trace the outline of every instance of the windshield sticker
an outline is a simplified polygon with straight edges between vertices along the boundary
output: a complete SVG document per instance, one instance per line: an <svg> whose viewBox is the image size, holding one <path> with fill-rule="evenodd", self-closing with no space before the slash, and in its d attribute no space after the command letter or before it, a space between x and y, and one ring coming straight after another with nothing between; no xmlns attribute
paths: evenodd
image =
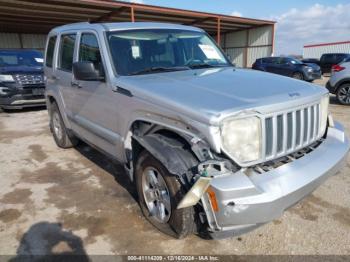
<svg viewBox="0 0 350 262"><path fill-rule="evenodd" d="M39 63L43 63L44 59L42 58L35 58L35 61Z"/></svg>
<svg viewBox="0 0 350 262"><path fill-rule="evenodd" d="M138 46L132 46L132 55L134 59L140 58L140 47Z"/></svg>
<svg viewBox="0 0 350 262"><path fill-rule="evenodd" d="M199 45L199 46L205 55L208 59L221 59L220 55L219 54L215 49L215 48L209 45Z"/></svg>

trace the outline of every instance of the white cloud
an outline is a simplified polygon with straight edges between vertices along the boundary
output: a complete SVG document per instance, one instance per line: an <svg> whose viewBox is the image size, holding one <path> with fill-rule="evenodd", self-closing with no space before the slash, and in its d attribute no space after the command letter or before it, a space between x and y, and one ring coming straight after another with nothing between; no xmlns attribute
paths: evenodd
<svg viewBox="0 0 350 262"><path fill-rule="evenodd" d="M350 40L350 4L341 4L334 6L327 6L316 4L306 9L294 8L283 14L272 18L277 21L276 30L276 47L275 52L277 55L282 54L302 54L302 48L305 44L337 41Z"/></svg>
<svg viewBox="0 0 350 262"><path fill-rule="evenodd" d="M242 13L241 13L237 11L234 11L229 15L233 16L242 17Z"/></svg>

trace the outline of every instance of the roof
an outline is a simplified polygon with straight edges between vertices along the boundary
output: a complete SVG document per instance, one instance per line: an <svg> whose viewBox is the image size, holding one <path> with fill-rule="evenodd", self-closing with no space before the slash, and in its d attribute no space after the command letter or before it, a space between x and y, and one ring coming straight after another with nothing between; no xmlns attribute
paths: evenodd
<svg viewBox="0 0 350 262"><path fill-rule="evenodd" d="M324 43L314 44L308 45L304 45L304 48L319 47L324 46L337 45L346 44L350 44L350 41L343 41L341 42L334 42Z"/></svg>
<svg viewBox="0 0 350 262"><path fill-rule="evenodd" d="M136 22L132 23L132 22L109 23L94 23L84 22L82 23L77 23L69 24L62 26L56 27L53 31L57 32L70 30L85 29L102 29L108 31L122 30L143 29L178 29L196 31L202 31L204 30L194 27L168 23L143 22Z"/></svg>
<svg viewBox="0 0 350 262"><path fill-rule="evenodd" d="M204 12L199 12L180 9L162 7L110 0L52 0L48 1L28 0L12 0L10 1L1 1L0 10L0 32L6 32L29 33L47 33L53 28L61 25L85 21L96 22L130 22L132 17L138 22L163 22L197 26L205 30L209 33L216 33L218 22L222 33L237 31L268 25L273 25L275 21L245 18Z"/></svg>

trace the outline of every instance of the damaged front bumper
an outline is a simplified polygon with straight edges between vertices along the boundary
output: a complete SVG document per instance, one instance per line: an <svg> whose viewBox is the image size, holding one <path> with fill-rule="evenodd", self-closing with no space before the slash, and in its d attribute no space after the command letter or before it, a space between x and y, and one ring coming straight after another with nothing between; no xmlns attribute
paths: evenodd
<svg viewBox="0 0 350 262"><path fill-rule="evenodd" d="M281 216L283 211L295 204L313 191L323 182L329 177L337 172L345 164L350 145L348 140L341 125L337 124L335 126L328 129L327 137L316 149L300 158L294 160L279 167L263 173L258 173L254 172L248 175L243 169L237 172L214 177L211 181L211 190L214 191L218 209L213 211L212 198L207 194L202 195L202 202L208 221L210 234L215 238L234 236L244 233Z"/></svg>

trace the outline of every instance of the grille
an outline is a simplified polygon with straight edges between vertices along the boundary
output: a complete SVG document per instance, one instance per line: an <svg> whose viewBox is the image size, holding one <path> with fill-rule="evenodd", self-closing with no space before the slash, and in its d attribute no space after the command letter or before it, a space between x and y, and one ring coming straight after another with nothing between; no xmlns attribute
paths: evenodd
<svg viewBox="0 0 350 262"><path fill-rule="evenodd" d="M263 135L265 136L263 148L263 156L264 160L272 159L292 152L311 144L320 138L320 116L320 104L318 103L296 110L282 113L265 118L265 122Z"/></svg>
<svg viewBox="0 0 350 262"><path fill-rule="evenodd" d="M41 74L17 74L13 76L16 82L24 86L27 85L32 85L43 84L43 75Z"/></svg>

